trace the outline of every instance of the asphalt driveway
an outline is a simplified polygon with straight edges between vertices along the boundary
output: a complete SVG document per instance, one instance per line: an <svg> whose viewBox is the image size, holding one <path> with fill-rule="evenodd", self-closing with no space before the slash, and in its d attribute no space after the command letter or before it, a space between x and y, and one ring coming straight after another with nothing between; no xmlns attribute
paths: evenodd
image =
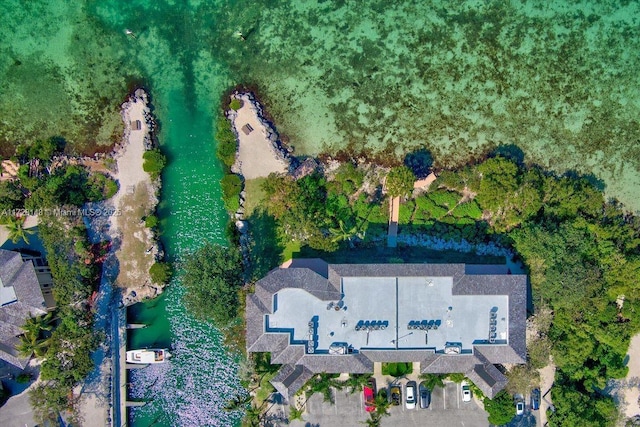
<svg viewBox="0 0 640 427"><path fill-rule="evenodd" d="M453 383L447 383L444 388L437 388L433 391L431 406L427 409L417 409L408 410L404 405L391 407L389 411L390 415L382 420L381 426L409 426L422 427L426 425L438 425L476 427L485 427L489 426L486 412L480 408L474 400L463 403L459 384ZM296 420L290 423L291 427L303 427L308 426L321 427L344 426L362 426L368 417L368 413L364 409L361 392L352 394L338 390L335 394L335 405L324 402L321 395L313 395L307 403L307 410L303 417L303 421Z"/></svg>

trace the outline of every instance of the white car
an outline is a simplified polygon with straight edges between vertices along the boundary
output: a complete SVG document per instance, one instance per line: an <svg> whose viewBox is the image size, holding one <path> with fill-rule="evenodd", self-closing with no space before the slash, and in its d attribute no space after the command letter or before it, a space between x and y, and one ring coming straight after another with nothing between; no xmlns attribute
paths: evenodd
<svg viewBox="0 0 640 427"><path fill-rule="evenodd" d="M407 383L406 390L406 396L405 405L407 409L415 409L416 407L416 382L414 381L410 381Z"/></svg>
<svg viewBox="0 0 640 427"><path fill-rule="evenodd" d="M520 416L524 414L525 405L524 402L524 396L521 394L517 394L514 396L515 400L516 412L516 416Z"/></svg>
<svg viewBox="0 0 640 427"><path fill-rule="evenodd" d="M465 381L464 380L461 384L461 390L462 394L463 402L470 402L471 400L472 395L471 390L469 384Z"/></svg>

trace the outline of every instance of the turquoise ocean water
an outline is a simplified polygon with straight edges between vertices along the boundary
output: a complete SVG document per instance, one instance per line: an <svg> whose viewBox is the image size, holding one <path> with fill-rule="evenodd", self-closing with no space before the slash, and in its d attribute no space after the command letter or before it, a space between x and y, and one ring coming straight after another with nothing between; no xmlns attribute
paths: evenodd
<svg viewBox="0 0 640 427"><path fill-rule="evenodd" d="M209 239L222 243L225 219L217 181L221 171L214 157L213 118L224 90L238 83L256 86L281 132L301 155L342 150L396 156L421 146L432 151L439 165L453 165L502 144L516 145L525 153L525 160L560 170L574 169L602 180L609 195L620 198L631 210L640 210L640 73L640 1L504 1L262 0L89 0L73 2L62 0L0 0L0 151L19 141L62 134L76 150L89 151L118 137L122 131L118 107L129 89L139 83L149 88L160 124L159 139L171 162L164 175L161 207L163 238L168 254L175 259ZM240 391L235 364L224 354L217 331L188 317L182 306L180 285L176 282L161 299L134 310L141 320L153 321L154 326L131 338L132 345L173 344L177 355L172 362L133 379L134 388L152 402L134 413L134 425L234 425L238 416L222 412L225 397Z"/></svg>

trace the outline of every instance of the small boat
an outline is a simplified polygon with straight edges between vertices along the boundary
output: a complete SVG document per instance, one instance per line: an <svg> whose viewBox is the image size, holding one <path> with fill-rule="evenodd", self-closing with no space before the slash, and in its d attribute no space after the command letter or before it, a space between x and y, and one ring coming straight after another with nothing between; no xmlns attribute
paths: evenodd
<svg viewBox="0 0 640 427"><path fill-rule="evenodd" d="M165 349L140 349L138 350L131 350L126 352L126 362L136 364L147 364L164 363L172 355Z"/></svg>

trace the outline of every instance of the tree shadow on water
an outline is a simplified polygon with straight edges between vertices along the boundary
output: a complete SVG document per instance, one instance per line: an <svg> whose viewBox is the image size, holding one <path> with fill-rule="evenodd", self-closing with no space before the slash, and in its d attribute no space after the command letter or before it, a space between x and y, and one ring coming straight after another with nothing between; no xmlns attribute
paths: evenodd
<svg viewBox="0 0 640 427"><path fill-rule="evenodd" d="M503 145L500 145L494 150L492 154L506 158L513 161L520 166L524 165L524 160L525 154L521 148L514 144L507 144Z"/></svg>
<svg viewBox="0 0 640 427"><path fill-rule="evenodd" d="M250 267L249 276L256 280L264 276L275 267L280 264L280 255L284 249L284 245L280 241L277 231L277 225L274 218L262 210L257 210L247 217L248 225L249 223L247 234L250 240L249 246L250 250Z"/></svg>

